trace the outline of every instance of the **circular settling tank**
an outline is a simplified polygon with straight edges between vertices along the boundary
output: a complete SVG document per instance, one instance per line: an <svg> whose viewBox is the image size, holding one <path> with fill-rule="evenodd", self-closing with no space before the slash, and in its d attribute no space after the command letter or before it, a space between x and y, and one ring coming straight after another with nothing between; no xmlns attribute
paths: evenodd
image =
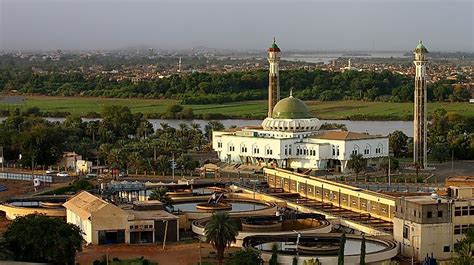
<svg viewBox="0 0 474 265"><path fill-rule="evenodd" d="M268 204L260 203L261 202L243 201L229 200L225 200L221 207L216 208L214 211L223 210L234 212L250 211L263 209L269 206ZM207 210L211 210L211 208L207 208L204 206L208 205L206 201L200 202L193 201L191 202L178 202L173 205L175 211L186 212L198 212L205 209L206 212L210 212Z"/></svg>
<svg viewBox="0 0 474 265"><path fill-rule="evenodd" d="M341 235L332 233L324 234L300 235L299 237L295 233L282 235L273 235L251 236L244 239L243 246L253 248L261 251L264 261L268 261L272 254L272 248L275 244L278 249L278 263L291 263L294 257L298 255L298 261L302 263L306 260L316 259L320 260L322 264L330 264L337 263L338 253L341 240ZM366 263L378 263L390 260L398 254L398 247L395 241L372 238L366 238ZM345 261L346 264L355 264L359 262L362 239L361 236L353 235L347 235L344 251Z"/></svg>

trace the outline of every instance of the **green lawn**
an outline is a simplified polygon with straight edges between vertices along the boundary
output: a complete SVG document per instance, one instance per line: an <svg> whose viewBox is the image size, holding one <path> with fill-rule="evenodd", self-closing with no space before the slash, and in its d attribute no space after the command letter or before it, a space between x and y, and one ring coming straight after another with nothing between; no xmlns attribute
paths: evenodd
<svg viewBox="0 0 474 265"><path fill-rule="evenodd" d="M123 99L101 98L73 97L27 97L26 103L20 106L23 109L36 106L43 112L68 112L81 115L85 115L89 112L100 112L104 105L120 105L130 107L133 112L141 112L147 114L159 114L164 112L169 105L178 103L178 100L164 99ZM386 120L406 120L411 119L413 108L413 103L396 103L353 101L338 101L330 102L308 101L307 104L316 117L323 119ZM234 117L253 118L262 118L267 114L266 101L262 100L260 101L251 101L222 104L192 105L185 105L192 108L195 114L221 114ZM442 103L437 102L428 104L428 109L430 113L437 108L442 107L448 111L452 111L467 117L474 117L474 104L464 103ZM0 104L0 109L14 109L15 106Z"/></svg>

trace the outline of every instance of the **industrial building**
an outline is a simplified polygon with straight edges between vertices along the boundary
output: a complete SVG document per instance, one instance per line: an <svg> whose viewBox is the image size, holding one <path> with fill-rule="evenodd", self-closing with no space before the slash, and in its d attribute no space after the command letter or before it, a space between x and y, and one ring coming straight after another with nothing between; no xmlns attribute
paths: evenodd
<svg viewBox="0 0 474 265"><path fill-rule="evenodd" d="M83 191L67 201L63 205L66 209L66 218L67 222L77 225L82 231L84 240L89 244L96 244L100 245L109 244L135 244L165 242L175 242L179 240L179 224L178 217L171 214L163 210L161 203L157 202L135 202L133 205L117 206L87 192Z"/></svg>

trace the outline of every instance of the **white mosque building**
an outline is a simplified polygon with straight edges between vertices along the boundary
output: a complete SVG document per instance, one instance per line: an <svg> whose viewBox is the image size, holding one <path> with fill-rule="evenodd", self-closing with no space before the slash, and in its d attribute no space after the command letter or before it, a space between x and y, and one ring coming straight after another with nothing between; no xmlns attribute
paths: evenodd
<svg viewBox="0 0 474 265"><path fill-rule="evenodd" d="M217 153L220 160L230 164L250 164L283 168L328 170L333 169L338 172L347 172L347 165L351 154L362 154L370 166L378 167L382 158L389 155L389 144L388 137L384 136L335 130L320 130L322 122L313 116L304 102L292 96L291 91L289 97L279 100L280 93L278 68L280 57L280 50L275 41L268 50L268 60L270 64L269 79L269 106L268 117L263 121L261 126L251 126L220 131L213 131L212 144L213 148Z"/></svg>

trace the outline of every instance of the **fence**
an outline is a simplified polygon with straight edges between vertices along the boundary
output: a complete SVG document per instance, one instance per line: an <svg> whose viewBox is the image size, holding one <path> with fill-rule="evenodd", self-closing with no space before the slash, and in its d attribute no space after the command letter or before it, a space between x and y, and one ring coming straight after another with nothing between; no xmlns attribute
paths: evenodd
<svg viewBox="0 0 474 265"><path fill-rule="evenodd" d="M52 183L53 182L53 178L52 176L44 175L35 175L24 173L16 173L4 172L0 172L0 179L14 180L25 181L33 181L33 177L38 179L42 182Z"/></svg>

